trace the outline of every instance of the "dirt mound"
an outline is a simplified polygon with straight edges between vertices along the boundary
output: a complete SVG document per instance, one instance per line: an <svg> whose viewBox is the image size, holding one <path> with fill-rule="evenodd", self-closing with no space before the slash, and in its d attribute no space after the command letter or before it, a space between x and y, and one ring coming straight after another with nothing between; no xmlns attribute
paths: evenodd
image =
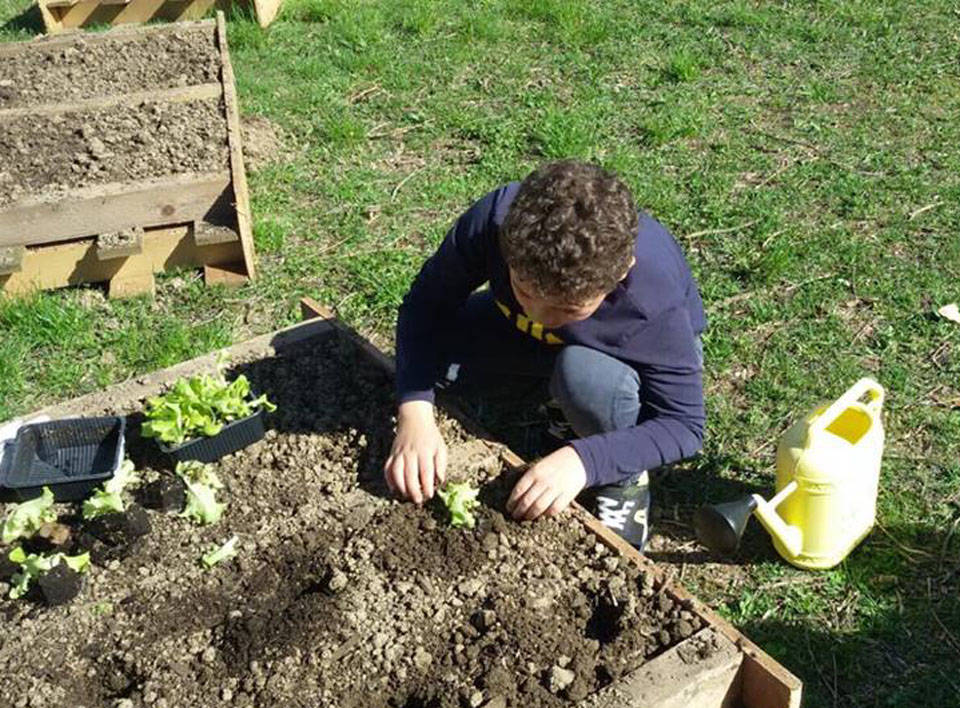
<svg viewBox="0 0 960 708"><path fill-rule="evenodd" d="M171 88L218 82L219 51L214 42L213 29L207 28L187 28L136 37L98 38L81 34L68 42L49 44L39 41L28 44L26 51L0 57L0 109L87 99L102 95Z"/></svg>
<svg viewBox="0 0 960 708"><path fill-rule="evenodd" d="M251 116L241 118L242 143L245 167L252 172L272 163L283 160L287 153L278 127L267 118L258 116Z"/></svg>

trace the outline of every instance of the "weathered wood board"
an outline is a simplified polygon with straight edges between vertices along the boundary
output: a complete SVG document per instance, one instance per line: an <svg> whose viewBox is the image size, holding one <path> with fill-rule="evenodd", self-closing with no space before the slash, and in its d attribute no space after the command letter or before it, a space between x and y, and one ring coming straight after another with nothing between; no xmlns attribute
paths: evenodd
<svg viewBox="0 0 960 708"><path fill-rule="evenodd" d="M206 16L214 8L226 11L236 4L242 7L252 6L257 23L264 28L273 22L280 8L281 0L38 0L37 4L44 22L47 34L55 34L92 25L113 25L117 26L146 23L155 20L181 21L198 20Z"/></svg>
<svg viewBox="0 0 960 708"><path fill-rule="evenodd" d="M55 115L69 117L72 112L152 103L175 103L221 98L228 159L222 170L99 185L75 189L60 196L25 196L0 209L0 248L27 249L0 271L0 291L17 293L107 280L112 298L154 292L154 274L174 266L204 267L212 282L233 284L255 276L255 259L249 198L242 152L239 111L222 12L216 19L192 24L192 28L208 32L219 53L220 82L107 95L80 100L0 110L0 121ZM95 258L97 236L134 228L148 231L142 251L111 258ZM117 39L127 41L179 30L177 25L117 29L85 38L87 44ZM62 37L0 46L0 60L40 45L47 48L71 41ZM218 237L211 239L205 222L216 225Z"/></svg>

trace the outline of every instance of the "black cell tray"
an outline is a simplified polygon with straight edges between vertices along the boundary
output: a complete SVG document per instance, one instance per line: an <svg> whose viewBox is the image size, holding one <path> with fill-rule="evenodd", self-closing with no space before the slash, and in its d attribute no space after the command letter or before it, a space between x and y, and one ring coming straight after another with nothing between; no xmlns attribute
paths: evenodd
<svg viewBox="0 0 960 708"><path fill-rule="evenodd" d="M170 446L158 441L160 449L178 463L193 460L206 463L215 462L223 457L246 447L262 439L265 435L264 412L262 408L249 416L230 423L224 426L220 433L211 437L193 439L176 446Z"/></svg>
<svg viewBox="0 0 960 708"><path fill-rule="evenodd" d="M123 460L126 419L120 417L68 419L23 425L12 442L7 443L0 468L0 495L7 499L22 501L41 496L43 486L49 486L57 501L76 501L87 497L95 487L112 477Z"/></svg>

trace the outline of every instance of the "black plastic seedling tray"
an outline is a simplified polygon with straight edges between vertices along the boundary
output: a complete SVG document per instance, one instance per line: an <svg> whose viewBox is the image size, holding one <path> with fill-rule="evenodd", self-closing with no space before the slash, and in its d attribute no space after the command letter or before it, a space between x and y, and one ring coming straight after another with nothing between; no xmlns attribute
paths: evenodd
<svg viewBox="0 0 960 708"><path fill-rule="evenodd" d="M262 439L265 435L264 412L262 408L249 416L230 423L224 426L220 433L214 436L189 440L177 446L170 446L159 442L159 448L176 462L193 461L208 463L217 461L223 457L246 447Z"/></svg>
<svg viewBox="0 0 960 708"><path fill-rule="evenodd" d="M111 477L122 461L124 450L125 419L121 417L68 419L23 425L12 442L7 444L0 467L0 486L4 497L19 501L31 499L41 495L44 486L49 487L57 501L75 501L87 497L95 487Z"/></svg>

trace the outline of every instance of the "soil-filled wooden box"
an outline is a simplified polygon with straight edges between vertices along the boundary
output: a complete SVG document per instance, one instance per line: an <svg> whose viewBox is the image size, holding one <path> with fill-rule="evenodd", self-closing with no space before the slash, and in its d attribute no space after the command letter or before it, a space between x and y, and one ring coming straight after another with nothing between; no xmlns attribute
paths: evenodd
<svg viewBox="0 0 960 708"><path fill-rule="evenodd" d="M206 266L208 279L230 282L254 275L254 260L246 179L241 149L238 109L222 14L215 20L119 30L0 45L0 291L19 292L108 280L112 297L153 291L154 273L176 266Z"/></svg>
<svg viewBox="0 0 960 708"><path fill-rule="evenodd" d="M97 559L83 591L69 606L48 609L29 601L1 600L0 705L29 694L43 705L113 705L122 698L137 706L307 706L347 708L479 707L692 708L798 708L801 682L577 507L572 513L531 523L516 523L503 516L503 504L521 462L507 450L471 434L471 424L444 414L441 424L450 448L449 474L482 486L476 528L451 528L435 504L419 507L392 499L383 484L382 465L391 443L393 399L390 360L323 313L318 319L228 349L234 367L277 404L264 440L215 464L227 508L218 524L199 528L172 512L149 511L150 533L119 551ZM148 485L168 474L151 443L139 439L137 413L143 401L180 377L216 366L213 354L43 411L49 415L132 413L126 445ZM236 534L238 557L204 571L198 561L201 554Z"/></svg>
<svg viewBox="0 0 960 708"><path fill-rule="evenodd" d="M37 4L42 16L47 34L55 34L67 30L94 25L115 25L140 24L159 19L173 21L199 20L215 7L226 11L234 4L234 0L38 0ZM277 15L282 0L239 0L241 6L252 6L255 18L261 27L267 27Z"/></svg>

